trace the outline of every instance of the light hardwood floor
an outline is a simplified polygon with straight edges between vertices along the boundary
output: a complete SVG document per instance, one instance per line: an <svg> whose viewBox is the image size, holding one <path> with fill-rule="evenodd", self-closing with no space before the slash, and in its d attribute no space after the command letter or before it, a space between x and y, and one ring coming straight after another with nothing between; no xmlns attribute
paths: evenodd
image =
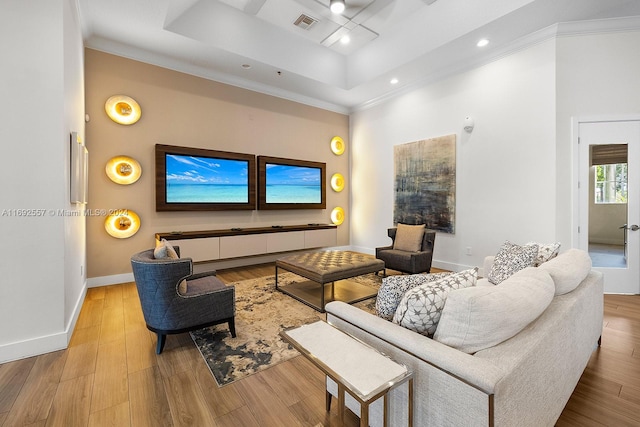
<svg viewBox="0 0 640 427"><path fill-rule="evenodd" d="M74 333L68 349L0 365L0 426L181 426L334 426L339 424L334 404L330 414L324 411L324 379L320 372L300 356L221 388L217 386L188 334L169 336L163 355L155 355L155 336L146 330L134 283L89 289ZM594 352L588 366L558 422L558 426L640 426L640 296L605 295L605 318L602 347ZM273 264L218 272L219 276L226 283L273 274ZM350 412L346 419L347 426L357 426L358 418Z"/></svg>

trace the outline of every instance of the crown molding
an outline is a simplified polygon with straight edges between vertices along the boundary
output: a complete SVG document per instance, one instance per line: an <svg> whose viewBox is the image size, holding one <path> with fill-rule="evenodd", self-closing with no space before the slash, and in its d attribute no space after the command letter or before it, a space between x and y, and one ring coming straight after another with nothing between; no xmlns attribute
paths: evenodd
<svg viewBox="0 0 640 427"><path fill-rule="evenodd" d="M615 33L634 31L640 31L640 16L560 23L555 24L520 38L478 59L464 63L453 64L438 71L427 75L420 79L381 96L367 101L356 106L351 109L352 113L362 111L376 106L425 86L458 74L477 68L504 58L549 40L567 36L576 36Z"/></svg>
<svg viewBox="0 0 640 427"><path fill-rule="evenodd" d="M225 73L216 71L182 61L163 55L126 45L116 43L100 38L92 38L85 42L85 47L98 51L114 55L155 66L194 76L267 95L341 114L350 114L349 107L328 102L250 80L241 78Z"/></svg>

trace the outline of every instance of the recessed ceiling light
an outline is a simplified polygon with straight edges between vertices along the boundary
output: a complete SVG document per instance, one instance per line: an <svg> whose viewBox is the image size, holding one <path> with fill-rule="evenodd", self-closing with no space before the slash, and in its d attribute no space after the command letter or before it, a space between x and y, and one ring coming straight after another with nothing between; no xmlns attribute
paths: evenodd
<svg viewBox="0 0 640 427"><path fill-rule="evenodd" d="M345 5L344 0L330 0L330 9L332 13L336 13L337 14L342 13L345 9Z"/></svg>
<svg viewBox="0 0 640 427"><path fill-rule="evenodd" d="M390 81L390 84L394 85L398 83L400 81L396 78L392 78Z"/></svg>
<svg viewBox="0 0 640 427"><path fill-rule="evenodd" d="M251 65L249 64L242 64L242 66L241 64L242 68L246 69L250 69L251 67Z"/></svg>
<svg viewBox="0 0 640 427"><path fill-rule="evenodd" d="M489 40L485 39L482 39L478 41L477 44L478 47L483 47L489 44Z"/></svg>
<svg viewBox="0 0 640 427"><path fill-rule="evenodd" d="M344 35L340 40L342 44L348 44L350 41L350 36L348 35Z"/></svg>

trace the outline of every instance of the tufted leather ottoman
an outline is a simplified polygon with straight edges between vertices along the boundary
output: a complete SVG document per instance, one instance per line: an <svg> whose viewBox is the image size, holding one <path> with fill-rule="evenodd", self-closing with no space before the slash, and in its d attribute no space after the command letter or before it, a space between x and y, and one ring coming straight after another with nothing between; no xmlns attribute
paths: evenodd
<svg viewBox="0 0 640 427"><path fill-rule="evenodd" d="M370 288L354 282L338 283L339 289L336 293L336 282L344 279L384 270L385 266L383 261L369 255L350 251L320 251L293 255L282 258L276 261L275 273L276 279L276 289L289 295L324 313L325 301L337 299L352 303L376 296L376 292ZM278 285L278 268L289 271L313 281L315 286L307 286L291 284L284 287ZM326 297L324 286L324 285L331 282L330 295ZM336 298L336 294L342 292L349 294L347 299Z"/></svg>

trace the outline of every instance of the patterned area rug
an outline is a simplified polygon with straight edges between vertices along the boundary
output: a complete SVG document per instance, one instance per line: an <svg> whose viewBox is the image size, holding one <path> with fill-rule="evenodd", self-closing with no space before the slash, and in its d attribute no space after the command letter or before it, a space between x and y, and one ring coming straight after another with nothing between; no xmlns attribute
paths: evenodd
<svg viewBox="0 0 640 427"><path fill-rule="evenodd" d="M276 290L274 276L242 281L234 283L236 292L236 338L230 337L227 323L191 332L191 336L220 387L298 355L299 353L281 339L279 334L281 330L309 323L326 318L325 313L320 313L300 302ZM383 278L372 274L349 279L374 288L378 289ZM289 272L279 274L279 286L306 279ZM372 313L375 305L375 297L354 305Z"/></svg>

